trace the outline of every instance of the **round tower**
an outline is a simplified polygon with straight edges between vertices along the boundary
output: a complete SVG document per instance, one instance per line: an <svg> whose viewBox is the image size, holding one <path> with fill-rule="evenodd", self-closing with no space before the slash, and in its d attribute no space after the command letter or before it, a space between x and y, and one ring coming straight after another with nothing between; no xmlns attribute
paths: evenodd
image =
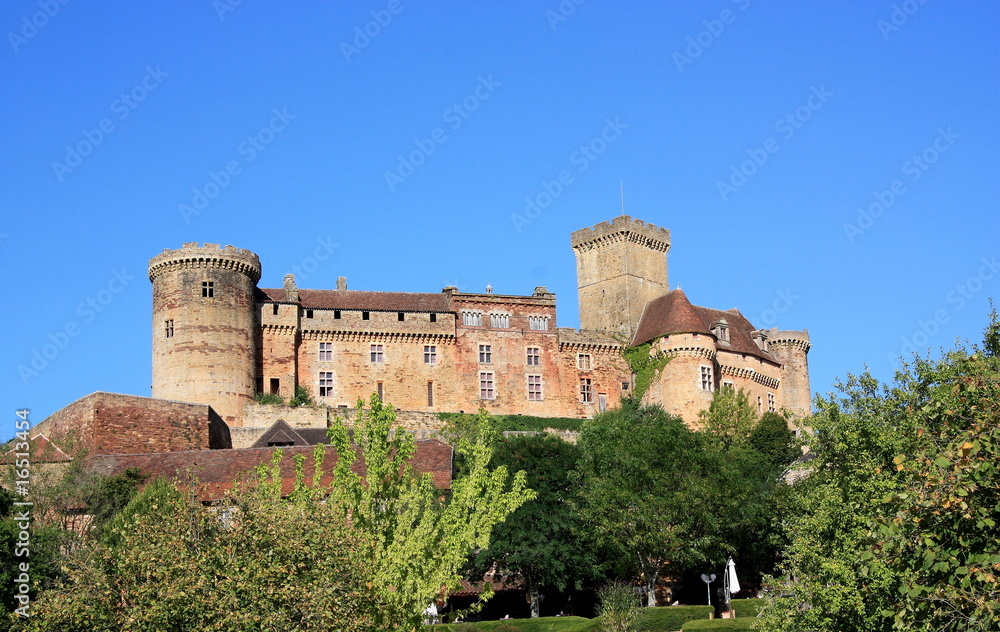
<svg viewBox="0 0 1000 632"><path fill-rule="evenodd" d="M800 418L811 417L811 394L807 355L811 345L808 331L782 331L772 328L766 334L768 351L782 363L782 377L780 387L782 405Z"/></svg>
<svg viewBox="0 0 1000 632"><path fill-rule="evenodd" d="M253 398L255 387L256 331L255 288L261 274L259 258L252 251L214 244L185 243L181 249L166 250L149 261L148 275L153 285L153 328L152 397L211 405L230 425L241 425L243 404Z"/></svg>

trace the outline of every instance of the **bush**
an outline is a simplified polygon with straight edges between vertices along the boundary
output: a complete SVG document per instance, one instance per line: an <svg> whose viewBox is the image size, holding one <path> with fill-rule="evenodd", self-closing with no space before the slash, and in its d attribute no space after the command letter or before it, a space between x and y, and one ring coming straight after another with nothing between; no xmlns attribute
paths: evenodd
<svg viewBox="0 0 1000 632"><path fill-rule="evenodd" d="M758 616L759 611L764 603L764 599L731 599L731 606L736 612L738 618L754 618Z"/></svg>
<svg viewBox="0 0 1000 632"><path fill-rule="evenodd" d="M427 626L423 626L422 631L427 632L442 632L446 631L459 632L501 632L505 629L520 632L598 632L602 630L599 619L590 619L572 616L564 617L544 617L481 622Z"/></svg>
<svg viewBox="0 0 1000 632"><path fill-rule="evenodd" d="M680 630L686 622L703 619L707 620L710 614L714 610L712 606L704 605L696 606L677 606L642 608L635 629L641 632L659 632Z"/></svg>
<svg viewBox="0 0 1000 632"><path fill-rule="evenodd" d="M307 388L301 385L295 387L295 396L290 400L288 405L292 407L309 406L313 406L314 402Z"/></svg>
<svg viewBox="0 0 1000 632"><path fill-rule="evenodd" d="M255 396L255 401L258 403L268 405L284 405L285 403L281 395L258 392Z"/></svg>
<svg viewBox="0 0 1000 632"><path fill-rule="evenodd" d="M685 632L689 630L710 631L743 630L753 630L752 626L755 621L755 618L720 619L690 621L680 629Z"/></svg>
<svg viewBox="0 0 1000 632"><path fill-rule="evenodd" d="M513 431L544 431L550 428L561 431L578 432L584 420L573 418L547 417L539 417L527 415L493 415L496 432ZM438 417L445 422L454 421L458 418L473 417L474 415L459 413L439 413Z"/></svg>
<svg viewBox="0 0 1000 632"><path fill-rule="evenodd" d="M639 613L638 595L635 586L623 583L611 583L600 589L599 594L600 605L598 610L605 630L612 632L631 632Z"/></svg>

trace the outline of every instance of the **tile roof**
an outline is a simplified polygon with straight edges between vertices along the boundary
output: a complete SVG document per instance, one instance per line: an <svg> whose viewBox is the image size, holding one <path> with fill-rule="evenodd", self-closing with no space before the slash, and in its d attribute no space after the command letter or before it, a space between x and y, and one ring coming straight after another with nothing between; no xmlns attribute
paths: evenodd
<svg viewBox="0 0 1000 632"><path fill-rule="evenodd" d="M30 461L33 463L45 463L68 462L73 459L55 443L42 433L36 433L30 436L29 440L30 448ZM10 464L15 463L17 451L15 446L0 457L0 464Z"/></svg>
<svg viewBox="0 0 1000 632"><path fill-rule="evenodd" d="M446 312L451 311L449 294L445 293L383 292L375 291L339 290L316 290L298 289L301 306L306 308L380 311L429 312ZM286 301L285 290L280 288L262 288L256 298L261 301Z"/></svg>
<svg viewBox="0 0 1000 632"><path fill-rule="evenodd" d="M249 447L254 448L267 448L272 443L291 443L295 446L311 446L319 444L328 444L326 428L292 428L285 420L279 419L259 437L255 443Z"/></svg>
<svg viewBox="0 0 1000 632"><path fill-rule="evenodd" d="M643 313L632 344L642 344L663 336L680 333L695 333L712 335L711 326L724 317L729 326L730 340L728 344L723 341L717 343L719 349L755 356L773 362L778 362L770 353L759 348L751 333L757 329L736 309L720 310L692 305L682 290L676 289L648 303Z"/></svg>
<svg viewBox="0 0 1000 632"><path fill-rule="evenodd" d="M119 474L130 468L137 468L155 477L166 477L172 479L194 479L200 484L199 496L202 501L218 500L232 487L234 482L251 471L258 465L269 463L273 453L280 448L285 456L280 463L283 493L287 494L292 490L295 478L294 456L300 454L305 456L304 471L306 482L311 481L313 476L312 445L279 448L254 448L123 455L97 455L87 459L87 466L91 471L106 476ZM419 473L430 473L434 485L440 489L451 489L453 451L450 445L435 440L416 441L416 451L409 464ZM329 448L322 466L324 474L321 480L323 484L330 484L332 471L337 459L335 451ZM351 469L363 477L366 469L359 458Z"/></svg>

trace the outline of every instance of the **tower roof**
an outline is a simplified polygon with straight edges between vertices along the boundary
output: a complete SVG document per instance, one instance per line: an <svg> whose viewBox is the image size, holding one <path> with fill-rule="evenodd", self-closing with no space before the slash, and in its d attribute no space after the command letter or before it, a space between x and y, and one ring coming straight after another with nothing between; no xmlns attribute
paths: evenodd
<svg viewBox="0 0 1000 632"><path fill-rule="evenodd" d="M756 329L737 309L721 310L692 305L682 290L678 289L669 292L647 304L632 342L633 345L646 343L662 336L683 333L692 333L713 335L711 330L714 324L724 319L729 327L730 339L725 348L733 352L751 355L774 362L778 362L770 353L761 349L753 339L753 333Z"/></svg>

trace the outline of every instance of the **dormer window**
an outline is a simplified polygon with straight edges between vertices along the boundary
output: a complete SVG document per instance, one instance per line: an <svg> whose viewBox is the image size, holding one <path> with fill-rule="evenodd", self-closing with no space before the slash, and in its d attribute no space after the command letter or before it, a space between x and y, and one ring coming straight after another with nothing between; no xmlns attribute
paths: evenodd
<svg viewBox="0 0 1000 632"><path fill-rule="evenodd" d="M718 341L723 342L729 342L730 338L729 327L728 323L725 319L721 319L713 325L712 331Z"/></svg>

